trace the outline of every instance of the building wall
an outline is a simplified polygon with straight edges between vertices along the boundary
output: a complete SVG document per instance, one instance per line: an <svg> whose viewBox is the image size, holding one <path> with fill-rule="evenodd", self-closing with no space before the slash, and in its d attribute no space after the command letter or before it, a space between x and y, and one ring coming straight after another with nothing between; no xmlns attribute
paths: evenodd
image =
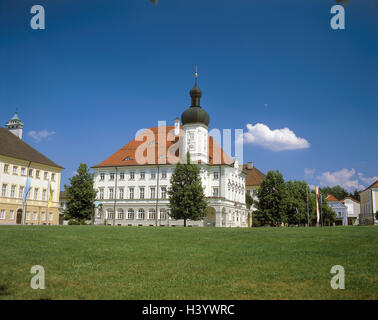
<svg viewBox="0 0 378 320"><path fill-rule="evenodd" d="M373 223L373 215L376 224L378 222L375 218L375 213L377 209L378 211L378 191L377 187L372 189L367 189L361 192L360 195L360 203L361 207L360 222L362 224L369 224Z"/></svg>
<svg viewBox="0 0 378 320"><path fill-rule="evenodd" d="M208 153L209 155L208 146L208 129L205 125L198 123L194 124L188 124L183 126L184 130L183 137L183 153L181 154L182 160L186 161L186 156L187 152L190 152L192 162L193 161L199 161L199 160L203 163L208 163Z"/></svg>
<svg viewBox="0 0 378 320"><path fill-rule="evenodd" d="M30 215L29 220L25 220L25 224L58 224L58 207L61 176L61 169L39 164L33 163L29 165L29 161L0 156L0 224L16 224L17 210L22 209L22 204L23 194L20 194L25 186L27 177L29 176L29 168L31 171L31 188L30 195L26 201L25 212L25 219L28 211ZM49 178L53 192L53 198L51 207L47 209L48 199L48 190ZM45 220L42 220L42 213L45 213ZM13 211L13 219L10 219L11 211ZM52 215L51 221L49 217L50 212ZM47 174L47 178L45 178L45 171ZM53 175L55 180L51 180ZM39 177L36 175L39 171ZM44 194L45 200L43 198Z"/></svg>
<svg viewBox="0 0 378 320"><path fill-rule="evenodd" d="M347 207L340 202L336 201L328 201L328 206L331 207L336 214L336 224L339 223L340 223L343 225L348 225L347 212Z"/></svg>
<svg viewBox="0 0 378 320"><path fill-rule="evenodd" d="M360 207L360 203L357 202L352 200L353 199L346 199L342 202L344 202L344 204L347 208L347 210L348 224L352 224L356 225L359 223Z"/></svg>
<svg viewBox="0 0 378 320"><path fill-rule="evenodd" d="M175 167L174 165L159 165L159 189L157 193L157 179L158 169L156 165L145 165L122 168L95 168L94 186L97 191L97 200L103 203L102 216L96 209L96 224L104 224L109 212L114 212L114 203L116 214L120 208L124 214L123 219L116 219L115 224L126 225L156 225L155 219L149 219L148 212L152 209L156 210L156 200L158 196L158 216L162 208L168 210L169 206L168 194L164 197L162 187L166 188L167 193L170 186L170 179ZM201 177L205 195L211 208L215 209L214 221L195 221L187 223L193 226L201 226L212 225L221 227L247 226L247 212L245 206L245 174L238 168L227 166L215 166L201 165ZM144 219L127 219L126 217L129 209L134 209L135 216L139 209L143 209L145 214ZM184 221L177 221L167 218L162 223L159 219L159 225L182 225ZM133 188L133 200L130 192L130 188ZM143 195L141 188L144 188L144 199L140 199ZM151 192L151 188L156 188L153 196ZM114 192L117 185L117 193ZM123 193L119 189L123 187ZM155 173L155 179L152 174Z"/></svg>

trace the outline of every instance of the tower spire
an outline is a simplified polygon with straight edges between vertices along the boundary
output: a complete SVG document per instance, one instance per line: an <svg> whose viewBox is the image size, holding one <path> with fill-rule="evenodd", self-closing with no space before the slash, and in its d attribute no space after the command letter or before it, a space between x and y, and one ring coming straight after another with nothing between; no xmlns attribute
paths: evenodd
<svg viewBox="0 0 378 320"><path fill-rule="evenodd" d="M194 72L195 80L195 84L193 88L191 89L190 94L190 95L192 99L192 103L191 107L200 107L200 99L202 95L202 93L198 86L197 81L198 73L198 69L196 64L195 69L195 74Z"/></svg>

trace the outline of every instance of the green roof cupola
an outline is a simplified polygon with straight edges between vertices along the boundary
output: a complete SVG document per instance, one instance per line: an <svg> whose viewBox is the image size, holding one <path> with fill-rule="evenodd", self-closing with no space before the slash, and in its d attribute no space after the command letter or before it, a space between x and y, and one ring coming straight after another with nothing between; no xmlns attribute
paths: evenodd
<svg viewBox="0 0 378 320"><path fill-rule="evenodd" d="M21 139L22 139L23 127L24 125L18 115L18 112L16 111L11 119L5 125L6 128L11 132Z"/></svg>

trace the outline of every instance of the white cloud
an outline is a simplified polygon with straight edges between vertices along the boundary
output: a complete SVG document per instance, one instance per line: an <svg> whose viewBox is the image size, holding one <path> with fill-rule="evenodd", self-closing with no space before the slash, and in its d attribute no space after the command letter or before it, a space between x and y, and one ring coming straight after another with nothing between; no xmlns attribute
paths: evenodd
<svg viewBox="0 0 378 320"><path fill-rule="evenodd" d="M358 176L361 181L368 185L370 185L374 183L374 182L378 180L378 177L377 176L369 177L364 177L364 174L360 173L358 173Z"/></svg>
<svg viewBox="0 0 378 320"><path fill-rule="evenodd" d="M304 169L305 177L310 179L313 178L315 173L316 169L312 169L306 168Z"/></svg>
<svg viewBox="0 0 378 320"><path fill-rule="evenodd" d="M307 140L303 138L297 137L295 133L288 128L278 129L271 130L267 125L260 123L255 124L257 125L247 124L247 128L248 132L244 133L243 137L244 139L244 143L250 143L248 144L258 145L270 150L275 151L293 150L309 148L310 144Z"/></svg>
<svg viewBox="0 0 378 320"><path fill-rule="evenodd" d="M46 130L42 130L37 132L33 130L28 132L28 136L29 136L35 140L35 142L39 142L43 139L47 138L52 135L56 134L56 132L50 132Z"/></svg>
<svg viewBox="0 0 378 320"><path fill-rule="evenodd" d="M350 191L357 189L359 190L364 189L364 186L359 183L358 178L354 175L356 175L355 169L349 170L345 168L338 171L332 172L327 171L322 173L321 175L316 177L319 181L321 186L334 186L339 185L344 188Z"/></svg>

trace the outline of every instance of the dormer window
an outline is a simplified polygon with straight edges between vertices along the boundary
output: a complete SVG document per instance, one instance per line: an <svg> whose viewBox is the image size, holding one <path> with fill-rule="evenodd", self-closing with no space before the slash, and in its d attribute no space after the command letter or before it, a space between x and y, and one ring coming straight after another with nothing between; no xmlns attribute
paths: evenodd
<svg viewBox="0 0 378 320"><path fill-rule="evenodd" d="M129 156L128 156L123 160L125 161L129 161L134 160Z"/></svg>

